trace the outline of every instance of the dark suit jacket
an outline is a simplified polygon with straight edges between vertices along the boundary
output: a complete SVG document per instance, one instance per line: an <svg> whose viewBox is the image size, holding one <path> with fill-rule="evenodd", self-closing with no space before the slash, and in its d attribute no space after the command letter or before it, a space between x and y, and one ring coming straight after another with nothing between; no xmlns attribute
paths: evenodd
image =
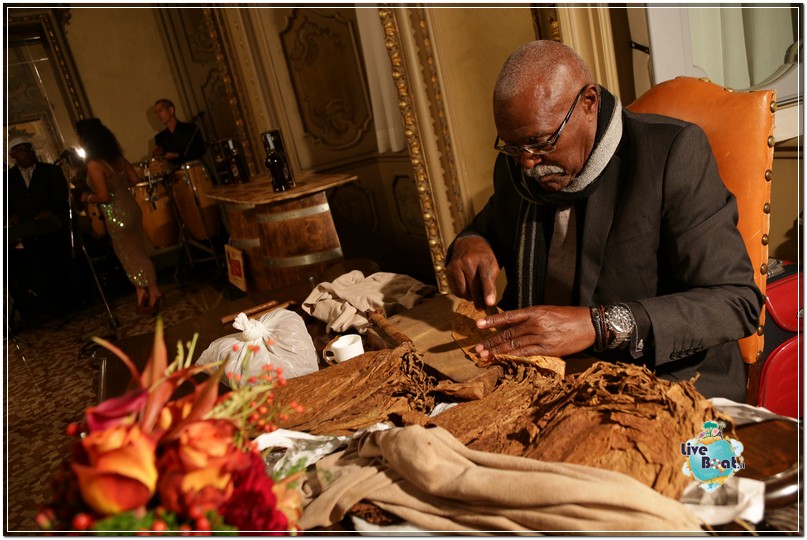
<svg viewBox="0 0 807 540"><path fill-rule="evenodd" d="M37 162L30 184L26 187L19 167L15 165L8 171L7 182L7 198L9 215L16 215L23 224L32 222L41 211L48 210L60 219L60 226L66 226L69 205L68 196L68 185L60 167L42 162Z"/></svg>
<svg viewBox="0 0 807 540"><path fill-rule="evenodd" d="M721 181L707 138L698 126L666 117L637 114L623 109L623 136L618 149L598 180L600 186L582 203L583 224L578 229L578 256L575 295L581 306L628 303L648 327L652 345L639 360L667 379L688 379L700 372L696 386L706 397L719 395L742 402L745 398L745 372L736 340L755 331L763 299L753 280L753 270L737 226L737 202ZM501 154L495 166L494 195L463 234L479 234L487 239L508 276L508 286L499 305L506 309L514 308L513 272L518 259L516 254L519 208L524 201L514 189L512 174L519 174L511 159ZM620 359L630 361L630 355L623 351Z"/></svg>
<svg viewBox="0 0 807 540"><path fill-rule="evenodd" d="M178 122L173 133L167 128L158 133L155 137L155 144L163 149L166 153L171 152L176 152L180 156L172 161L172 164L177 165L190 161L201 159L205 155L206 147L201 132L196 124L185 122Z"/></svg>

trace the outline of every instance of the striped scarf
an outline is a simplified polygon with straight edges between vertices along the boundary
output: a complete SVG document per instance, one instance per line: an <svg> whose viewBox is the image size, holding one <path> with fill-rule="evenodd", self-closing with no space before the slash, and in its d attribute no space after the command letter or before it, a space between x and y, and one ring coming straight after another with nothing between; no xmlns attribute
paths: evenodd
<svg viewBox="0 0 807 540"><path fill-rule="evenodd" d="M517 260L516 276L518 308L542 304L546 275L548 244L551 237L556 208L560 206L568 206L585 199L599 187L598 179L616 151L622 136L621 105L617 97L601 87L600 101L594 147L581 172L568 186L556 192L545 191L535 180L525 176L522 167L510 160L510 175L516 189L522 197L519 213L519 237L517 247Z"/></svg>

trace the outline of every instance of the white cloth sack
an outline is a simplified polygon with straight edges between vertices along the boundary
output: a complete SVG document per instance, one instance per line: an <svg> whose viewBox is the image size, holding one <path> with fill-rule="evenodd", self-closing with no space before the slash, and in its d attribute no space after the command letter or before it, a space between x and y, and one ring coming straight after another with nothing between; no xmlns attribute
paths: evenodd
<svg viewBox="0 0 807 540"><path fill-rule="evenodd" d="M282 367L284 378L289 379L311 373L318 370L318 359L315 347L302 318L296 313L283 309L276 309L264 315L259 319L250 319L243 313L239 313L232 326L242 332L217 339L198 358L195 365L205 365L226 359L225 372L241 376L240 382L223 377L222 381L233 387L248 385L250 377L259 377L265 365L270 364L275 367ZM274 339L275 344L267 345L268 338ZM259 349L255 352L248 350L253 345Z"/></svg>
<svg viewBox="0 0 807 540"><path fill-rule="evenodd" d="M400 274L380 272L365 277L361 271L354 270L339 277L332 282L323 282L318 284L302 304L302 309L318 319L326 323L326 330L342 333L354 328L360 333L365 333L370 322L363 316L365 311L381 308L385 317L389 317L403 311L411 308L436 292L436 288L425 284L409 276Z"/></svg>

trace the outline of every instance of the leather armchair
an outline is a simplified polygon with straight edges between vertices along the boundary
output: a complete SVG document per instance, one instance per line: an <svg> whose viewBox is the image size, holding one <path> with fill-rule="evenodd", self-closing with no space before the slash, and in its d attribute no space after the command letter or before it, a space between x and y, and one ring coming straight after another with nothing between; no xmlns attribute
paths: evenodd
<svg viewBox="0 0 807 540"><path fill-rule="evenodd" d="M662 114L697 124L704 130L710 142L721 177L728 188L736 197L739 210L739 230L743 238L754 269L755 282L764 295L766 290L770 201L774 136L775 91L770 90L739 92L724 88L705 79L681 77L656 85L627 107L634 112ZM747 402L756 405L758 393L762 354L765 313L763 308L756 333L739 341L748 376Z"/></svg>

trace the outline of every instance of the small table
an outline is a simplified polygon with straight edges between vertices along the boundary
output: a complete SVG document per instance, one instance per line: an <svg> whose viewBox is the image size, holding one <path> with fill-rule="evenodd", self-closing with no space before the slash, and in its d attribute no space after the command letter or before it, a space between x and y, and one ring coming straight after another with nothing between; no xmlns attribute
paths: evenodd
<svg viewBox="0 0 807 540"><path fill-rule="evenodd" d="M244 184L215 188L208 192L207 196L222 202L231 239L230 245L244 252L248 289L266 291L292 284L320 273L327 267L343 258L341 245L324 191L357 180L357 176L350 174L296 174L296 188L283 192L275 192L270 181L266 177Z"/></svg>

